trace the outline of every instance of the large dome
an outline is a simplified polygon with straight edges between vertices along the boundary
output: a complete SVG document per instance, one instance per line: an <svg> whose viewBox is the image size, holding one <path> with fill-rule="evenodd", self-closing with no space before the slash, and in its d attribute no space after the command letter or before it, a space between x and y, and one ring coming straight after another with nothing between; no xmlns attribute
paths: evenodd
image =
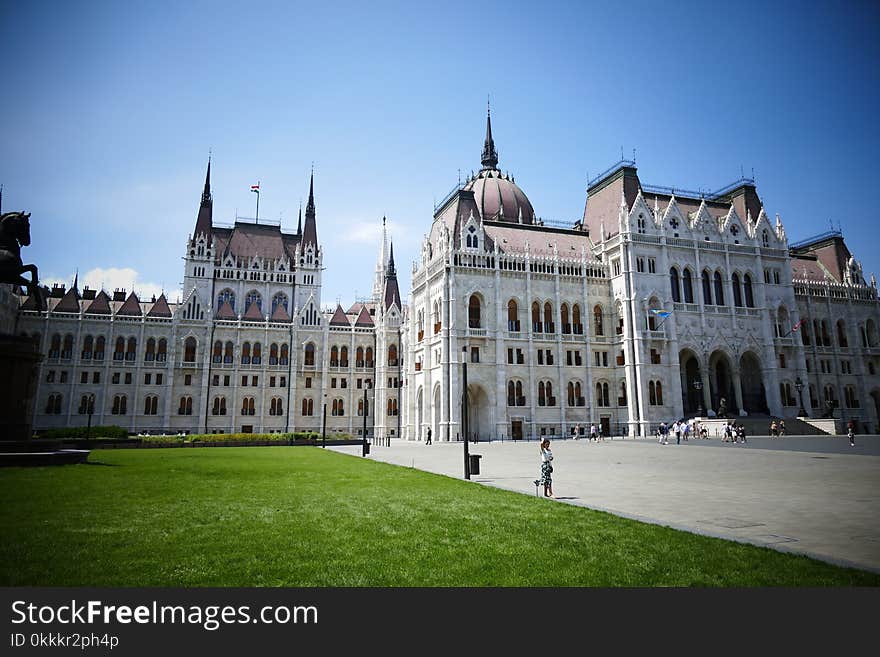
<svg viewBox="0 0 880 657"><path fill-rule="evenodd" d="M492 135L491 118L487 113L487 130L481 160L483 167L476 176L469 180L463 189L473 191L482 219L515 223L530 224L534 223L534 210L526 195L516 184L512 177L504 174L497 168L498 156Z"/></svg>
<svg viewBox="0 0 880 657"><path fill-rule="evenodd" d="M489 220L528 224L534 223L534 210L529 200L525 194L516 184L511 177L496 169L484 168L471 180L465 185L464 189L474 192L475 200L483 220Z"/></svg>

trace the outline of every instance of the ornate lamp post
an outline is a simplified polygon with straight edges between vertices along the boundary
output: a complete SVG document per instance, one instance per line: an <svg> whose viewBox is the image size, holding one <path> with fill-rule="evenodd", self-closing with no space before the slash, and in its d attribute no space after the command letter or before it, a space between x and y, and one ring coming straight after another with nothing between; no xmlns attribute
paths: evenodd
<svg viewBox="0 0 880 657"><path fill-rule="evenodd" d="M803 405L802 396L802 392L804 385L800 377L798 376L794 384L799 396L799 402L800 406L798 412L800 417L806 417L806 412Z"/></svg>
<svg viewBox="0 0 880 657"><path fill-rule="evenodd" d="M692 384L698 395L698 404L697 415L701 417L702 415L701 394L700 394L702 387L702 383L700 379L695 379Z"/></svg>
<svg viewBox="0 0 880 657"><path fill-rule="evenodd" d="M93 393L88 396L87 402L87 409L86 409L88 417L86 440L90 440L90 431L93 413L94 413L94 408L95 394Z"/></svg>
<svg viewBox="0 0 880 657"><path fill-rule="evenodd" d="M467 374L467 346L464 346L462 352L462 406L461 410L462 424L462 433L464 448L464 469L465 479L470 480L470 470L468 440L468 420L467 413L468 409Z"/></svg>
<svg viewBox="0 0 880 657"><path fill-rule="evenodd" d="M327 403L326 399L327 395L325 392L323 401L322 422L322 448L326 448L326 407Z"/></svg>

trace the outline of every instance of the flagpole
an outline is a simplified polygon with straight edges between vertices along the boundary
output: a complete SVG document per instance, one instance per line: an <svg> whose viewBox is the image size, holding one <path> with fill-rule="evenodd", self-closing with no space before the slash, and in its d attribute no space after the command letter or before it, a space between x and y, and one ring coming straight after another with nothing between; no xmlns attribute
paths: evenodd
<svg viewBox="0 0 880 657"><path fill-rule="evenodd" d="M259 206L260 192L259 188L260 182L258 179L258 189L256 190L257 194L256 207L256 215L255 219L257 224L258 224L259 216Z"/></svg>

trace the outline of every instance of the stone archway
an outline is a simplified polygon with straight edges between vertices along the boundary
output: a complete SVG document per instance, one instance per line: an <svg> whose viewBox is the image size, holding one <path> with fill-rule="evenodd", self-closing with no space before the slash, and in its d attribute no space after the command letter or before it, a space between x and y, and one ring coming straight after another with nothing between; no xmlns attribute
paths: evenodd
<svg viewBox="0 0 880 657"><path fill-rule="evenodd" d="M710 354L709 363L710 404L717 413L722 397L725 401L728 411L739 411L736 406L730 358L725 352L718 350Z"/></svg>
<svg viewBox="0 0 880 657"><path fill-rule="evenodd" d="M468 434L471 439L486 440L491 440L493 428L491 413L491 406L489 398L485 390L480 385L468 385Z"/></svg>
<svg viewBox="0 0 880 657"><path fill-rule="evenodd" d="M697 390L693 386L693 382L700 379L700 369L699 360L695 353L688 349L680 351L679 358L683 409L682 410L684 415L696 414L698 410L702 405L702 392Z"/></svg>
<svg viewBox="0 0 880 657"><path fill-rule="evenodd" d="M744 353L740 360L740 380L742 393L743 409L750 414L769 412L766 397L766 393L763 381L760 359L753 352L749 351Z"/></svg>
<svg viewBox="0 0 880 657"><path fill-rule="evenodd" d="M440 439L441 413L441 392L440 385L436 384L434 389L433 402L433 422L432 437L435 441Z"/></svg>

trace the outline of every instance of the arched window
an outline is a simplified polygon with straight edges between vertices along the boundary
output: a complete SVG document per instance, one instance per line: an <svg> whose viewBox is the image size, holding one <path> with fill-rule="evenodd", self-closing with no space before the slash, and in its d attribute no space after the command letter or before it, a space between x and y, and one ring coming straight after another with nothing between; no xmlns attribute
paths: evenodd
<svg viewBox="0 0 880 657"><path fill-rule="evenodd" d="M513 381L509 381L507 388L507 406L516 406L516 400L515 385Z"/></svg>
<svg viewBox="0 0 880 657"><path fill-rule="evenodd" d="M346 368L349 366L348 359L348 347L342 346L340 349L340 367Z"/></svg>
<svg viewBox="0 0 880 657"><path fill-rule="evenodd" d="M618 406L627 406L627 395L626 384L625 380L620 382L620 387L618 401Z"/></svg>
<svg viewBox="0 0 880 657"><path fill-rule="evenodd" d="M719 271L714 272L714 283L715 301L716 305L721 306L725 305L722 278Z"/></svg>
<svg viewBox="0 0 880 657"><path fill-rule="evenodd" d="M167 338L160 338L158 342L157 348L156 359L157 362L167 362Z"/></svg>
<svg viewBox="0 0 880 657"><path fill-rule="evenodd" d="M184 362L195 362L196 358L197 342L194 337L189 337L185 340L184 347Z"/></svg>
<svg viewBox="0 0 880 657"><path fill-rule="evenodd" d="M332 400L332 416L344 416L344 400L340 398Z"/></svg>
<svg viewBox="0 0 880 657"><path fill-rule="evenodd" d="M270 402L270 415L283 415L283 403L281 397L273 397Z"/></svg>
<svg viewBox="0 0 880 657"><path fill-rule="evenodd" d="M105 340L104 336L97 336L95 343L95 348L93 356L93 360L103 360L104 356L106 340Z"/></svg>
<svg viewBox="0 0 880 657"><path fill-rule="evenodd" d="M180 403L178 411L178 415L192 415L192 411L193 405L191 396L182 396L180 399Z"/></svg>
<svg viewBox="0 0 880 657"><path fill-rule="evenodd" d="M246 341L242 344L241 355L241 364L250 364L251 360L251 346L250 342Z"/></svg>
<svg viewBox="0 0 880 657"><path fill-rule="evenodd" d="M481 309L479 297L475 294L470 296L468 307L468 328L481 328Z"/></svg>
<svg viewBox="0 0 880 657"><path fill-rule="evenodd" d="M670 270L670 276L671 294L673 302L680 302L681 296L680 297L679 278L679 273L677 267L672 267Z"/></svg>
<svg viewBox="0 0 880 657"><path fill-rule="evenodd" d="M561 328L563 334L571 334L571 322L570 324L568 305L565 303L563 303L560 310L561 314Z"/></svg>
<svg viewBox="0 0 880 657"><path fill-rule="evenodd" d="M518 307L515 300L511 299L508 303L507 312L508 310L508 330L514 332L520 331L520 323L518 317Z"/></svg>
<svg viewBox="0 0 880 657"><path fill-rule="evenodd" d="M752 281L750 274L745 274L743 280L744 287L745 305L751 308L755 307L753 292Z"/></svg>
<svg viewBox="0 0 880 657"><path fill-rule="evenodd" d="M222 363L223 343L218 339L213 345L212 354L212 363Z"/></svg>
<svg viewBox="0 0 880 657"><path fill-rule="evenodd" d="M331 349L330 358L330 367L339 367L339 356L338 347L334 345Z"/></svg>
<svg viewBox="0 0 880 657"><path fill-rule="evenodd" d="M304 398L302 401L302 416L307 417L313 416L314 412L314 403L313 399L309 398Z"/></svg>
<svg viewBox="0 0 880 657"><path fill-rule="evenodd" d="M365 365L368 369L374 367L373 348L367 346L365 354Z"/></svg>
<svg viewBox="0 0 880 657"><path fill-rule="evenodd" d="M388 366L396 366L398 363L398 358L397 349L396 345L393 344L388 347Z"/></svg>
<svg viewBox="0 0 880 657"><path fill-rule="evenodd" d="M246 294L245 305L245 313L252 304L256 304L258 309L262 310L262 298L260 294L255 289Z"/></svg>
<svg viewBox="0 0 880 657"><path fill-rule="evenodd" d="M315 367L315 346L311 343L306 343L304 350L304 365L308 367Z"/></svg>
<svg viewBox="0 0 880 657"><path fill-rule="evenodd" d="M769 234L767 230L766 229L762 231L762 246L765 247L769 247Z"/></svg>
<svg viewBox="0 0 880 657"><path fill-rule="evenodd" d="M269 364L272 365L278 365L278 347L277 343L271 343L270 347Z"/></svg>
<svg viewBox="0 0 880 657"><path fill-rule="evenodd" d="M359 417L363 417L365 412L366 407L366 414L369 415L369 402L363 399L359 399L358 406L358 411L357 413Z"/></svg>
<svg viewBox="0 0 880 657"><path fill-rule="evenodd" d="M364 352L363 347L358 346L356 350L356 364L355 362L356 367L365 367L364 358Z"/></svg>
<svg viewBox="0 0 880 657"><path fill-rule="evenodd" d="M115 342L113 357L113 361L120 361L124 360L125 354L125 339L122 337L118 337Z"/></svg>
<svg viewBox="0 0 880 657"><path fill-rule="evenodd" d="M388 399L387 404L387 416L394 416L398 415L398 401L395 399Z"/></svg>
<svg viewBox="0 0 880 657"><path fill-rule="evenodd" d="M593 310L594 328L594 334L598 336L603 336L604 334L603 317L602 306L596 305Z"/></svg>
<svg viewBox="0 0 880 657"><path fill-rule="evenodd" d="M257 365L261 364L262 346L260 342L256 342L253 346L252 358L251 363Z"/></svg>
<svg viewBox="0 0 880 657"><path fill-rule="evenodd" d="M80 404L77 412L81 415L89 413L90 405L92 406L91 411L94 413L93 402L88 395L82 395Z"/></svg>
<svg viewBox="0 0 880 657"><path fill-rule="evenodd" d="M525 397L523 394L523 386L521 381L516 381L516 388L517 406L526 406L526 401Z"/></svg>
<svg viewBox="0 0 880 657"><path fill-rule="evenodd" d="M704 270L702 273L703 301L705 305L712 305L712 293L710 280L710 276L708 271Z"/></svg>
<svg viewBox="0 0 880 657"><path fill-rule="evenodd" d="M224 363L233 363L234 359L234 345L232 341L226 341L224 348Z"/></svg>
<svg viewBox="0 0 880 657"><path fill-rule="evenodd" d="M84 337L83 348L81 356L82 360L89 360L92 358L93 346L93 338L90 334Z"/></svg>
<svg viewBox="0 0 880 657"><path fill-rule="evenodd" d="M235 297L234 292L230 289L225 289L218 295L217 306L218 311L224 302L228 302L234 311L235 305Z"/></svg>
<svg viewBox="0 0 880 657"><path fill-rule="evenodd" d="M656 394L655 385L654 381L649 381L648 387L649 391L649 405L656 406Z"/></svg>
<svg viewBox="0 0 880 657"><path fill-rule="evenodd" d="M158 407L158 397L155 395L148 395L145 399L144 411L144 415L156 415Z"/></svg>
<svg viewBox="0 0 880 657"><path fill-rule="evenodd" d="M580 309L578 304L574 304L572 308L572 318L573 330L574 334L579 335L583 334L583 325L582 325Z"/></svg>
<svg viewBox="0 0 880 657"><path fill-rule="evenodd" d="M151 337L147 340L146 344L145 355L145 361L155 361L155 355L156 343L155 339Z"/></svg>
<svg viewBox="0 0 880 657"><path fill-rule="evenodd" d="M61 356L62 359L68 359L72 358L73 346L73 336L70 334L66 334L64 338L62 351Z"/></svg>
<svg viewBox="0 0 880 657"><path fill-rule="evenodd" d="M846 332L845 324L843 320L838 320L837 324L838 342L840 347L844 348L848 347L848 342Z"/></svg>
<svg viewBox="0 0 880 657"><path fill-rule="evenodd" d="M61 336L58 334L54 334L51 339L51 343L49 353L49 358L57 358L60 356L61 344Z"/></svg>
<svg viewBox="0 0 880 657"><path fill-rule="evenodd" d="M546 402L545 385L543 381L539 381L538 388L538 406L545 406Z"/></svg>
<svg viewBox="0 0 880 657"><path fill-rule="evenodd" d="M549 302L545 302L544 307L544 333L555 333L555 326L553 320L552 306Z"/></svg>
<svg viewBox="0 0 880 657"><path fill-rule="evenodd" d="M279 365L288 365L289 361L289 348L287 343L282 343L280 350L280 356Z"/></svg>
<svg viewBox="0 0 880 657"><path fill-rule="evenodd" d="M46 411L45 409L46 414L61 414L62 394L50 394L47 400Z"/></svg>
<svg viewBox="0 0 880 657"><path fill-rule="evenodd" d="M596 384L596 405L602 407L610 407L609 392L609 387L607 382L600 382Z"/></svg>
<svg viewBox="0 0 880 657"><path fill-rule="evenodd" d="M694 303L693 285L691 272L689 268L684 268L682 275L683 298L685 303Z"/></svg>
<svg viewBox="0 0 880 657"><path fill-rule="evenodd" d="M662 406L663 404L662 389L662 385L660 381L657 381L655 387L656 391L657 405Z"/></svg>
<svg viewBox="0 0 880 657"><path fill-rule="evenodd" d="M742 298L742 293L740 285L740 279L738 274L735 271L732 275L733 299L735 307L743 307Z"/></svg>
<svg viewBox="0 0 880 657"><path fill-rule="evenodd" d="M272 299L272 304L271 313L274 314L276 310L279 306L283 307L285 311L288 311L288 299L286 295L279 292L274 295Z"/></svg>
<svg viewBox="0 0 880 657"><path fill-rule="evenodd" d="M216 396L213 401L212 412L213 415L226 415L226 401L225 397L221 396Z"/></svg>
<svg viewBox="0 0 880 657"><path fill-rule="evenodd" d="M573 382L569 382L567 386L567 402L570 407L575 405L574 385Z"/></svg>
<svg viewBox="0 0 880 657"><path fill-rule="evenodd" d="M543 326L541 322L541 316L540 305L537 301L532 303L531 312L532 329L534 333L539 333L543 332Z"/></svg>
<svg viewBox="0 0 880 657"><path fill-rule="evenodd" d="M821 322L822 336L822 340L823 346L831 347L831 338L829 330L829 325L827 320L823 319Z"/></svg>

